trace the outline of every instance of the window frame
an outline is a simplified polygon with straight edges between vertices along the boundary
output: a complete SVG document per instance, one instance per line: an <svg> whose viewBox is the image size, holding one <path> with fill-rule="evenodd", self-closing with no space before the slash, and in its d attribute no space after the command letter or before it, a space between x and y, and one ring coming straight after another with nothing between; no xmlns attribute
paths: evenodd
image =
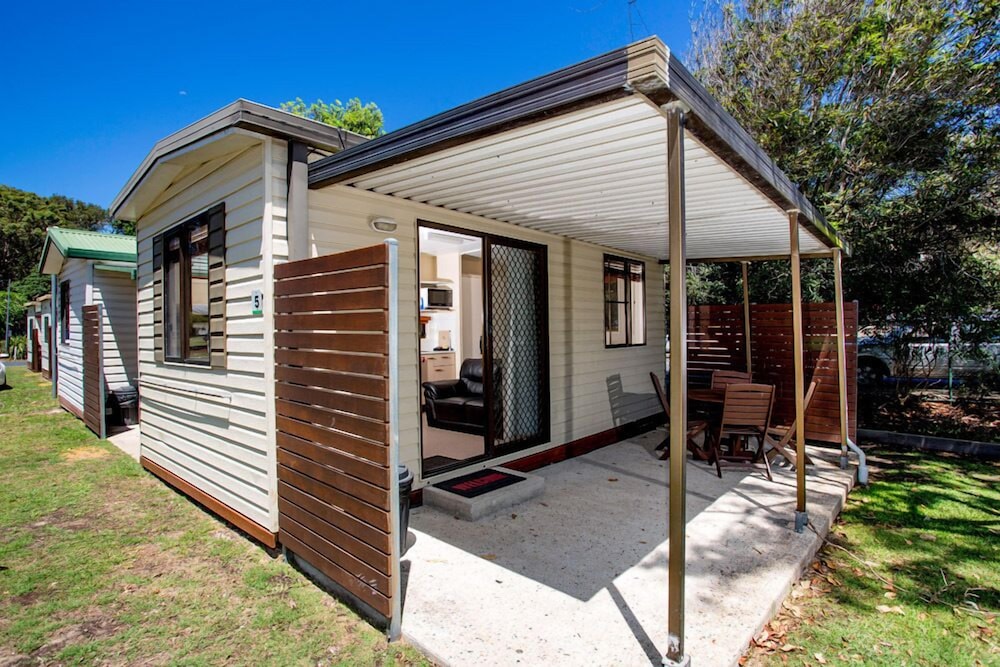
<svg viewBox="0 0 1000 667"><path fill-rule="evenodd" d="M71 294L70 290L71 284L71 280L65 280L60 283L59 288L59 305L60 311L59 315L60 333L60 344L65 345L70 342L70 332Z"/></svg>
<svg viewBox="0 0 1000 667"><path fill-rule="evenodd" d="M647 343L647 334L646 325L647 317L645 261L604 253L602 267L602 298L604 314L604 349L613 349L635 347L644 347ZM632 292L631 267L639 267L641 278L639 282L642 298L642 342L633 342L634 338L632 327L634 321L632 303ZM608 300L607 284L608 278L608 265L611 261L623 263L625 279L625 292L623 300ZM625 320L625 343L609 343L610 326L609 309L610 304L623 304Z"/></svg>
<svg viewBox="0 0 1000 667"><path fill-rule="evenodd" d="M191 287L192 265L190 250L190 234L192 229L201 226L206 226L206 234L210 234L209 221L214 209L209 209L174 226L162 234L162 279L165 291L170 279L171 268L170 255L170 244L173 239L178 239L180 260L178 264L180 272L180 298L178 304L173 304L165 297L162 304L163 330L163 357L165 362L200 366L211 367L211 334L209 334L207 357L191 357L190 333L191 329L192 291ZM168 343L166 324L172 307L180 307L180 314L178 331L181 338L179 344L180 356L167 355ZM206 247L206 253L210 253L210 248Z"/></svg>

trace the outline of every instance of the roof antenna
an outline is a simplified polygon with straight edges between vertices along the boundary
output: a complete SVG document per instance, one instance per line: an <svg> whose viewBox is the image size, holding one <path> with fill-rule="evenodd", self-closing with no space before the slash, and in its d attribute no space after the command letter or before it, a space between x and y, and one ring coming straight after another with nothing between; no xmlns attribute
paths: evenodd
<svg viewBox="0 0 1000 667"><path fill-rule="evenodd" d="M633 12L633 8L637 0L627 0L627 11L629 34L629 39L630 43L635 41L634 36L633 20L632 16Z"/></svg>

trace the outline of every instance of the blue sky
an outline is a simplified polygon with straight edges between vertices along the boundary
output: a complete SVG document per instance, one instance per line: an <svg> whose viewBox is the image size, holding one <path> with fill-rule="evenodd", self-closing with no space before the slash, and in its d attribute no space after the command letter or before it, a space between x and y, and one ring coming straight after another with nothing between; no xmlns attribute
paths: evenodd
<svg viewBox="0 0 1000 667"><path fill-rule="evenodd" d="M484 95L629 43L628 0L555 0L476 2L289 3L278 0L230 2L54 2L11 0L4 9L4 38L0 43L4 73L0 87L0 183L48 195L57 193L107 206L155 141L240 97L275 106L294 97L374 101L384 110L388 131ZM684 53L690 38L691 0L671 2L639 0L632 20L635 40L656 33L677 53Z"/></svg>

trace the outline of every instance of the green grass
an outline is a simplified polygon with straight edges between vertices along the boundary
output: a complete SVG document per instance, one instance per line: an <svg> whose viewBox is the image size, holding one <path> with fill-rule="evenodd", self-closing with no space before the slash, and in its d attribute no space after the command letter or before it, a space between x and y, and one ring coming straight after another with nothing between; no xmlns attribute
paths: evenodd
<svg viewBox="0 0 1000 667"><path fill-rule="evenodd" d="M758 648L751 651L750 664L789 664L942 665L1000 665L1000 623L995 619L1000 606L1000 464L899 450L878 450L875 454L871 486L854 490L828 544L821 552L804 585L798 586L771 629L779 631L779 641L770 640L771 653Z"/></svg>
<svg viewBox="0 0 1000 667"><path fill-rule="evenodd" d="M209 665L222 664L343 665L428 664L416 651L402 644L387 645L383 636L280 559L276 559L146 473L134 461L108 443L99 441L74 417L54 407L49 384L22 368L7 369L11 390L0 391L0 595L0 665L21 658L30 663L92 664L96 663Z"/></svg>

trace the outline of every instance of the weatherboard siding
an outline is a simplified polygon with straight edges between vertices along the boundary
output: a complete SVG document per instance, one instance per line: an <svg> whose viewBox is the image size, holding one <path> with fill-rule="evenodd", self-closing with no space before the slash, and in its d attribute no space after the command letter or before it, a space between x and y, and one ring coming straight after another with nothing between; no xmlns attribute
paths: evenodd
<svg viewBox="0 0 1000 667"><path fill-rule="evenodd" d="M57 321L57 325L52 334L56 336L57 348L58 396L82 414L83 408L83 393L82 308L90 302L91 287L90 282L91 266L88 260L73 258L65 261L57 279L57 290L61 290L65 281L69 281L69 336L66 342L62 342L61 322ZM57 303L61 303L59 295L54 295Z"/></svg>
<svg viewBox="0 0 1000 667"><path fill-rule="evenodd" d="M128 273L93 270L93 303L102 304L102 341L104 378L106 387L110 390L122 385L135 385L138 378L136 296L136 283Z"/></svg>
<svg viewBox="0 0 1000 667"><path fill-rule="evenodd" d="M420 477L419 420L419 359L416 232L418 219L544 244L548 249L551 422L551 442L504 457L500 461L515 459L653 415L658 410L648 374L652 370L662 377L664 366L664 288L661 269L655 259L645 258L646 284L646 346L606 349L604 343L603 284L603 255L625 253L474 216L341 186L309 191L310 252L315 256L376 244L391 236L399 241L400 439L400 460L418 475L416 487L425 484ZM624 408L613 411L608 383L620 376L622 389L630 395ZM373 231L368 224L373 215L392 217L399 225L391 235Z"/></svg>
<svg viewBox="0 0 1000 667"><path fill-rule="evenodd" d="M139 362L141 389L141 453L145 457L270 531L277 531L275 463L270 429L273 389L268 384L274 357L268 347L270 318L251 315L250 298L252 290L265 290L265 262L271 247L263 231L270 222L269 192L272 186L264 158L271 140L262 137L260 141L159 202L138 219L138 300ZM153 291L152 238L222 201L226 208L226 367L222 369L173 362L155 363L153 347Z"/></svg>

